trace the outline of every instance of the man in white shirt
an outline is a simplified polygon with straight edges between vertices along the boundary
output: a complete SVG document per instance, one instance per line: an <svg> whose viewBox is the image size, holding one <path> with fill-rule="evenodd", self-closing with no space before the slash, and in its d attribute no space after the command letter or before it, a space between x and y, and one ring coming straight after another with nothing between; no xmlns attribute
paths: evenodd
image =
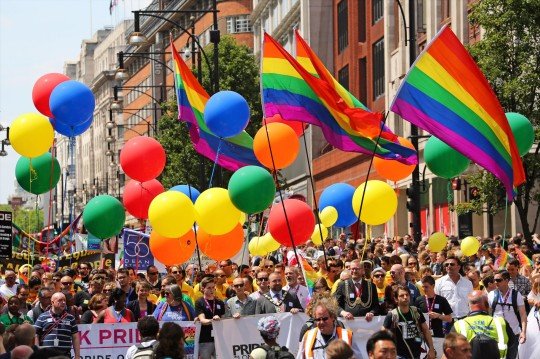
<svg viewBox="0 0 540 359"><path fill-rule="evenodd" d="M296 294L303 308L305 309L307 304L309 301L309 291L307 287L303 285L298 282L299 271L298 267L293 266L289 266L285 268L285 276L287 284L282 288L290 293Z"/></svg>
<svg viewBox="0 0 540 359"><path fill-rule="evenodd" d="M523 296L517 291L509 287L510 275L508 271L504 270L500 270L495 273L494 279L498 290L491 291L488 295L488 300L490 307L491 314L495 317L502 317L507 321L516 337L515 344L509 347L506 358L511 359L516 358L519 343L524 343L526 339L527 318Z"/></svg>
<svg viewBox="0 0 540 359"><path fill-rule="evenodd" d="M5 273L5 282L4 284L0 286L0 295L4 300L6 303L11 297L16 295L17 287L16 278L17 280L16 273L12 270L6 270Z"/></svg>
<svg viewBox="0 0 540 359"><path fill-rule="evenodd" d="M159 322L152 316L147 316L140 318L137 324L137 329L139 330L141 338L141 343L132 346L127 350L125 358L128 359L133 359L134 355L143 351L147 352L153 351L155 346L157 337L159 330Z"/></svg>
<svg viewBox="0 0 540 359"><path fill-rule="evenodd" d="M466 316L469 312L469 308L467 296L473 291L473 286L471 281L466 277L460 275L461 264L457 258L453 256L448 256L444 262L447 274L436 281L435 288L435 293L447 299L452 309L452 314L454 318L460 319Z"/></svg>

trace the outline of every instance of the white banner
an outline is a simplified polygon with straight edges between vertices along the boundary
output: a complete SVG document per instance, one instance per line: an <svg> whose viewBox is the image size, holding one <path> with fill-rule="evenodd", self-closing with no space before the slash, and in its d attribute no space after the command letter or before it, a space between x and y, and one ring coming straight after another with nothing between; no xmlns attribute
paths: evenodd
<svg viewBox="0 0 540 359"><path fill-rule="evenodd" d="M248 316L237 319L226 319L213 322L213 329L217 358L222 359L248 359L251 351L257 347L264 343L257 328L257 323L260 318L268 316L270 314L262 314L260 315ZM274 315L280 320L280 333L277 342L282 346L286 346L294 355L298 351L300 330L309 317L303 313L292 314L290 313L275 313Z"/></svg>
<svg viewBox="0 0 540 359"><path fill-rule="evenodd" d="M95 324L79 325L79 330L81 342L81 358L86 359L124 359L128 348L140 342L140 335L137 329L137 323L114 323L112 324ZM199 333L196 329L196 325L192 322L175 322L182 327L186 337L185 348L186 359L197 359L198 355L198 345L196 345Z"/></svg>

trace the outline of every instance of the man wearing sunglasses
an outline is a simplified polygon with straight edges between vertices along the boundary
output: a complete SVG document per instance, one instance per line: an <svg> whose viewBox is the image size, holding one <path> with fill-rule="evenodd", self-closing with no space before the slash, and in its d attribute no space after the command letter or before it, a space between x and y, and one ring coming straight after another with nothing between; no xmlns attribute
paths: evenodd
<svg viewBox="0 0 540 359"><path fill-rule="evenodd" d="M340 310L334 298L328 297L322 297L314 304L313 317L316 326L305 333L299 348L299 352L296 358L305 358L322 359L326 358L326 348L333 340L344 340L348 345L352 345L352 338L353 334L351 330L343 328L337 323L337 317Z"/></svg>
<svg viewBox="0 0 540 359"><path fill-rule="evenodd" d="M447 274L437 280L435 286L435 293L447 299L452 309L453 318L460 319L468 315L469 309L467 295L473 291L473 285L469 279L461 275L460 272L461 265L458 259L453 256L448 256L444 262L444 266Z"/></svg>
<svg viewBox="0 0 540 359"><path fill-rule="evenodd" d="M269 286L269 274L265 271L260 270L256 275L256 282L258 289L258 290L250 294L250 296L252 299L256 300L260 297L268 293L270 289Z"/></svg>
<svg viewBox="0 0 540 359"><path fill-rule="evenodd" d="M245 285L243 279L238 277L233 280L232 287L236 295L226 301L226 305L225 318L240 318L241 316L254 315L255 313L255 300L248 296L245 290Z"/></svg>
<svg viewBox="0 0 540 359"><path fill-rule="evenodd" d="M148 281L151 285L153 289L160 290L161 288L161 279L157 267L153 265L151 265L147 267L146 276Z"/></svg>

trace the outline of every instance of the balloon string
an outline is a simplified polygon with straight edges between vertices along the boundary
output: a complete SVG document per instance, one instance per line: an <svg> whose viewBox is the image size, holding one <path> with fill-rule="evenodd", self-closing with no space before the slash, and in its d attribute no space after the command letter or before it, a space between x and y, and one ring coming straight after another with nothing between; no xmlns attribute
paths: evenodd
<svg viewBox="0 0 540 359"><path fill-rule="evenodd" d="M217 151L216 150L216 155L212 169L211 175L208 188L209 187L210 189L212 187L213 179L215 171L219 157L220 152L223 141L221 137L220 139Z"/></svg>
<svg viewBox="0 0 540 359"><path fill-rule="evenodd" d="M374 160L375 154L379 145L380 139L387 119L389 112L386 112L383 120L380 126L380 130L376 140L375 145L372 152L368 169L365 180L365 184L363 190L357 217L357 225L355 233L355 239L358 238L360 229L360 217L362 212L364 201L365 195L367 188L367 184ZM364 256L367 245L367 240L366 240L363 247L363 252L360 258L362 260L363 256Z"/></svg>
<svg viewBox="0 0 540 359"><path fill-rule="evenodd" d="M49 192L51 192L53 187L54 165L54 161L56 153L56 139L54 139L51 153L52 159L50 169L50 173ZM49 195L49 207L48 205L49 210L46 229L47 227L47 234L50 229L51 224L52 220L53 206L53 196ZM49 244L47 244L45 248L45 254L47 258L48 256L49 248ZM49 239L48 235L46 239L48 243L49 242L48 237Z"/></svg>
<svg viewBox="0 0 540 359"><path fill-rule="evenodd" d="M195 222L193 225L194 236L196 245L197 256L198 260L199 270L203 271L201 258L200 254L200 250L198 242L197 226L196 228ZM188 188L190 200L192 200L192 192L191 185L188 184Z"/></svg>

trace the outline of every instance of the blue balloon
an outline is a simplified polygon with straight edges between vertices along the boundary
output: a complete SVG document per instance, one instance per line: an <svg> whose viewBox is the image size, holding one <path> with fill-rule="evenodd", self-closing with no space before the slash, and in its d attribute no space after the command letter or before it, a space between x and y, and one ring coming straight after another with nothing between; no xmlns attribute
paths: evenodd
<svg viewBox="0 0 540 359"><path fill-rule="evenodd" d="M354 212L352 204L352 200L355 190L354 186L344 183L336 183L324 189L319 200L319 208L321 212L326 207L331 206L335 207L338 213L338 218L334 226L341 227L348 227L355 223L358 219L356 214Z"/></svg>
<svg viewBox="0 0 540 359"><path fill-rule="evenodd" d="M247 101L239 94L233 91L220 91L213 95L206 104L204 111L204 120L210 131L219 137L223 138L227 138L235 136L241 133L246 127L249 121L250 111Z"/></svg>
<svg viewBox="0 0 540 359"><path fill-rule="evenodd" d="M56 132L68 137L74 137L79 135L85 132L92 125L93 121L93 115L91 115L86 121L80 124L74 125L70 125L63 122L59 120L53 118L49 119L54 128Z"/></svg>
<svg viewBox="0 0 540 359"><path fill-rule="evenodd" d="M200 194L200 191L198 190L194 187L190 185L177 185L173 187L169 190L181 192L183 193L191 199L193 203L195 202Z"/></svg>
<svg viewBox="0 0 540 359"><path fill-rule="evenodd" d="M86 121L93 114L95 106L95 99L93 94L89 87L82 83L74 80L70 80L61 83L56 86L51 93L49 100L49 106L55 120L58 120L67 125L76 126Z"/></svg>

